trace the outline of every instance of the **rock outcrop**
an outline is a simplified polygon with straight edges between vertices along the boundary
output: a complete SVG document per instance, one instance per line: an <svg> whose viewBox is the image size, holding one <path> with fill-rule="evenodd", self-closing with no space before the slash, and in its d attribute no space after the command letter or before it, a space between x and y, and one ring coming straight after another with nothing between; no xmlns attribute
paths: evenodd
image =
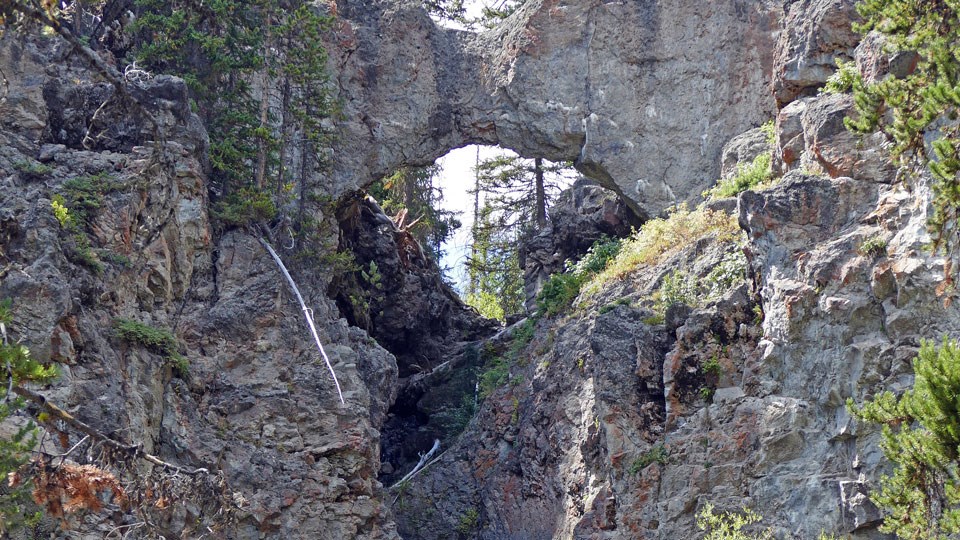
<svg viewBox="0 0 960 540"><path fill-rule="evenodd" d="M335 151L335 183L343 191L371 182L403 164L427 164L453 148L472 143L499 144L523 155L573 161L584 174L621 194L640 215L657 215L670 204L696 197L719 175L718 158L723 144L731 137L773 117L773 101L768 92L779 9L774 3L731 1L705 3L688 0L672 0L649 5L633 2L530 0L498 29L480 34L438 28L421 9L386 1L340 1L338 26L332 42L344 117Z"/></svg>
<svg viewBox="0 0 960 540"><path fill-rule="evenodd" d="M842 128L850 97L818 94L835 57L854 58L867 78L910 73L917 59L909 54L887 55L874 36L857 45L851 0L633 2L530 0L498 29L479 34L440 28L414 2L344 0L326 5L339 16L328 36L333 80L344 110L329 156L333 173L307 179L321 203L310 207L318 253L279 245L315 317L344 390L342 405L276 267L257 241L270 231L213 226L204 127L192 114L184 82L165 75L131 87L165 134L158 142L144 119L109 99L113 90L53 39L0 39L0 70L6 82L0 108L0 298L15 298L11 337L24 340L38 359L59 363L63 376L43 393L79 418L175 463L222 471L228 486L247 501L227 537L254 538L686 538L695 534L694 515L708 501L725 510L757 508L778 536L812 538L822 530L861 539L878 538L879 510L868 501L883 467L876 429L852 421L843 402L910 386L910 361L921 340L960 332L958 309L942 298L943 260L924 251L931 182L921 173L906 187L886 159L880 135L858 140ZM737 244L703 237L655 266L646 266L581 298L567 316L513 327L484 342L490 327L463 308L416 245L356 191L399 165L425 164L452 148L472 143L501 144L528 156L575 160L579 170L619 194L639 217L659 216L672 203L697 199L712 181L766 150L756 126L775 116L777 185L714 205L735 212L746 237ZM551 236L537 237L526 252L532 286L603 233L618 234L635 222L598 188L579 186L580 209L556 212ZM676 269L702 280L724 260L745 254L747 274L719 296L654 317L652 296ZM119 338L113 326L130 319L170 333L190 365L176 365L159 352ZM399 492L386 493L379 480L397 477L436 436L447 453ZM206 501L191 501L159 523L173 536L192 530ZM498 353L514 360L483 399L476 392L477 378ZM362 272L346 275L331 262L338 247L350 250ZM101 539L113 525L90 515L76 536ZM52 210L57 195L75 204L73 226Z"/></svg>
<svg viewBox="0 0 960 540"><path fill-rule="evenodd" d="M550 211L548 226L530 237L523 238L519 250L519 263L524 272L525 304L528 313L535 311L536 297L551 274L565 271L566 262L580 259L594 243L605 236L611 238L623 238L642 223L622 198L586 179L581 179L562 193Z"/></svg>
<svg viewBox="0 0 960 540"><path fill-rule="evenodd" d="M0 41L0 68L8 77L7 98L0 106L0 298L14 298L11 336L29 346L38 360L58 362L62 377L43 393L80 419L113 436L181 465L222 470L229 487L248 501L229 536L237 538L285 537L396 538L389 510L378 498L379 429L396 392L397 367L393 356L373 342L365 332L338 319L336 305L324 295L330 278L323 269L294 264L292 253L282 250L314 313L345 392L343 406L277 267L249 231L214 229L210 222L209 183L205 173L206 132L190 110L183 81L160 76L136 90L168 137L161 145L147 141L153 129L112 101L96 112L111 91L75 58L65 62L68 50L48 40L22 40L9 34ZM189 365L174 368L169 359L137 343L123 342L113 330L117 319L132 320L172 334ZM187 501L162 524L174 535L189 534L205 501ZM58 223L50 204L57 195L65 198L74 226ZM82 526L88 538L102 538L116 525L91 519ZM97 118L123 120L101 126L93 121Z"/></svg>

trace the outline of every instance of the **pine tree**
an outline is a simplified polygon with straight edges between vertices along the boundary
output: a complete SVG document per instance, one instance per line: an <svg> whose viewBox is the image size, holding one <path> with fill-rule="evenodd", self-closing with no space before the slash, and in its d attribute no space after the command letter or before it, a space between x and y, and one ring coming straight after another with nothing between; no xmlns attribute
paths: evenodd
<svg viewBox="0 0 960 540"><path fill-rule="evenodd" d="M960 533L960 423L960 349L957 342L945 338L939 348L932 342L923 342L914 363L914 387L898 397L888 390L879 394L860 409L849 399L847 407L858 419L883 425L881 447L887 459L894 463L893 475L882 477L880 491L872 497L873 501L887 511L881 531L895 533L899 538L932 539Z"/></svg>
<svg viewBox="0 0 960 540"><path fill-rule="evenodd" d="M531 159L502 155L478 163L476 169L475 207L482 200L472 230L473 250L467 265L468 274L467 301L486 316L503 320L508 315L522 312L524 301L522 271L519 265L518 247L522 238L546 227L549 205L559 192L562 174L569 168L539 158Z"/></svg>
<svg viewBox="0 0 960 540"><path fill-rule="evenodd" d="M378 201L385 212L396 215L395 219L401 227L407 228L427 250L438 263L443 255L442 245L462 225L458 218L459 212L440 209L443 198L442 188L438 185L440 166L434 165L426 167L402 167L393 174L381 180L369 188L370 194Z"/></svg>
<svg viewBox="0 0 960 540"><path fill-rule="evenodd" d="M903 164L927 166L935 178L933 207L934 213L928 223L935 240L933 245L956 262L960 239L960 124L956 121L960 113L960 5L951 0L863 0L856 6L864 22L853 25L856 30L864 34L874 30L886 38L889 52L915 52L919 58L915 71L900 78L889 76L879 81L868 84L858 77L853 83L856 117L847 121L848 127L862 133L870 133L879 128L885 132L892 142L892 156Z"/></svg>

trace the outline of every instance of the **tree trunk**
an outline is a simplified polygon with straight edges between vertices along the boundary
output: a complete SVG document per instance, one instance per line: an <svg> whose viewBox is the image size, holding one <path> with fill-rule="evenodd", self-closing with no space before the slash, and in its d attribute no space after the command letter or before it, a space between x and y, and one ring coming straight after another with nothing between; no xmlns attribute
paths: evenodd
<svg viewBox="0 0 960 540"><path fill-rule="evenodd" d="M265 187L266 168L269 142L265 130L269 130L269 106L270 66L269 57L272 44L272 33L270 29L270 17L269 13L264 13L265 17L266 33L264 41L264 63L261 75L261 93L259 126L262 132L259 134L256 176L256 186L259 190Z"/></svg>
<svg viewBox="0 0 960 540"><path fill-rule="evenodd" d="M544 181L544 172L541 158L536 158L534 161L535 185L535 207L536 215L535 217L537 229L542 231L546 226L546 205Z"/></svg>

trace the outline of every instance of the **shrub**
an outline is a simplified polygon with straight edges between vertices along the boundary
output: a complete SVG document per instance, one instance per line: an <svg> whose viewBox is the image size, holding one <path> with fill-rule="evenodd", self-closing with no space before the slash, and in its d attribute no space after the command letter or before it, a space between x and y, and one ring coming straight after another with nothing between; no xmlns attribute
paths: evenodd
<svg viewBox="0 0 960 540"><path fill-rule="evenodd" d="M601 238L594 242L585 255L573 267L573 272L582 275L590 275L598 273L604 270L609 262L617 256L621 248L622 240L618 238L614 238L604 235Z"/></svg>
<svg viewBox="0 0 960 540"><path fill-rule="evenodd" d="M861 81L861 77L855 61L845 61L837 57L835 61L838 69L828 77L825 86L821 89L821 93L832 94L849 92L855 87L853 86Z"/></svg>
<svg viewBox="0 0 960 540"><path fill-rule="evenodd" d="M699 303L697 299L697 286L695 281L691 277L681 270L675 270L663 278L662 282L657 294L656 311L660 313L665 313L666 309L675 304L683 304L691 306L695 306Z"/></svg>
<svg viewBox="0 0 960 540"><path fill-rule="evenodd" d="M544 285L537 298L537 303L541 313L547 316L557 315L565 311L579 295L583 280L580 275L573 273L560 273L551 275Z"/></svg>
<svg viewBox="0 0 960 540"><path fill-rule="evenodd" d="M738 164L735 173L726 178L719 180L713 188L703 192L703 198L708 199L715 199L735 196L744 191L753 190L772 179L773 175L771 167L771 155L768 151L755 157L751 164Z"/></svg>
<svg viewBox="0 0 960 540"><path fill-rule="evenodd" d="M718 356L714 356L709 359L703 362L701 369L704 374L710 374L715 376L719 376L722 372L722 365L720 364Z"/></svg>
<svg viewBox="0 0 960 540"><path fill-rule="evenodd" d="M859 253L866 256L876 256L885 255L887 246L886 242L879 236L874 236L863 241L858 248Z"/></svg>
<svg viewBox="0 0 960 540"><path fill-rule="evenodd" d="M769 529L765 529L754 535L746 534L742 529L747 526L762 521L761 516L749 509L745 509L741 512L726 512L714 513L714 506L707 502L697 515L697 525L700 530L705 531L704 540L773 540L773 532Z"/></svg>
<svg viewBox="0 0 960 540"><path fill-rule="evenodd" d="M476 508L470 508L462 515L461 515L456 528L457 532L464 534L470 534L478 527L480 515Z"/></svg>
<svg viewBox="0 0 960 540"><path fill-rule="evenodd" d="M669 456L668 452L663 444L657 444L641 455L634 460L629 469L630 474L637 474L648 466L654 463L661 464L666 464Z"/></svg>
<svg viewBox="0 0 960 540"><path fill-rule="evenodd" d="M277 216L278 210L272 198L267 192L250 187L245 187L229 195L215 205L213 215L226 225L240 227L258 223L263 223L271 221Z"/></svg>
<svg viewBox="0 0 960 540"><path fill-rule="evenodd" d="M164 356L166 361L178 376L185 378L189 372L189 361L179 353L179 343L173 334L165 329L161 329L136 321L128 319L116 319L113 324L115 332L118 338L144 347L151 351Z"/></svg>
<svg viewBox="0 0 960 540"><path fill-rule="evenodd" d="M913 388L898 397L889 391L882 392L859 408L848 398L847 407L854 416L861 420L882 425L881 448L886 458L894 464L893 474L881 477L880 490L870 498L886 513L881 531L895 534L901 538L943 538L960 533L960 400L960 346L944 337L940 347L929 341L923 341L913 365L915 376Z"/></svg>
<svg viewBox="0 0 960 540"><path fill-rule="evenodd" d="M736 250L725 255L721 261L708 273L703 282L707 290L707 297L711 299L716 299L720 297L735 286L746 279L747 260L742 251Z"/></svg>
<svg viewBox="0 0 960 540"><path fill-rule="evenodd" d="M58 195L55 195L51 201L51 205L54 215L62 227L66 228L70 226L72 220L68 209L62 196Z"/></svg>
<svg viewBox="0 0 960 540"><path fill-rule="evenodd" d="M614 279L619 279L633 271L640 265L654 265L708 235L715 235L718 241L731 241L744 237L734 217L723 212L710 210L701 206L692 211L685 205L681 205L671 211L667 217L651 219L629 238L624 241L618 253L607 265L604 270L593 276L584 287L584 293L588 295L597 293L603 284Z"/></svg>
<svg viewBox="0 0 960 540"><path fill-rule="evenodd" d="M50 167L41 163L28 160L21 160L23 161L18 161L13 164L14 168L18 171L29 177L38 177L50 174L54 170Z"/></svg>
<svg viewBox="0 0 960 540"><path fill-rule="evenodd" d="M552 274L537 297L537 303L541 313L548 316L552 316L562 313L570 306L580 293L583 284L602 271L620 254L622 240L602 235L588 250L581 260L575 263L567 262L567 272Z"/></svg>

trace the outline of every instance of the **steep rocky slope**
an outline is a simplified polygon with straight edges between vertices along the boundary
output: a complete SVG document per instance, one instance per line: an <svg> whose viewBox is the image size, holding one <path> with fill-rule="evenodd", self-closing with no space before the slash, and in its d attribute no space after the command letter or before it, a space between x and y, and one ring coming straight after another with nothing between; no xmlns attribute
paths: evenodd
<svg viewBox="0 0 960 540"><path fill-rule="evenodd" d="M818 94L837 57L855 58L868 77L910 66L848 31L853 0L631 2L532 0L500 29L480 35L438 28L413 2L343 0L327 7L339 17L327 36L336 90L343 107L330 173L308 179L318 198L339 204L310 208L318 227L318 258L297 258L295 249L281 249L314 314L347 398L342 407L278 270L257 241L261 231L212 226L205 129L191 112L185 84L167 76L133 87L136 96L160 122L165 138L157 145L143 119L113 102L96 112L111 90L57 39L5 36L0 43L0 69L6 81L0 116L0 296L15 299L13 336L29 345L38 359L58 362L63 376L43 392L77 417L177 464L222 470L230 489L246 500L226 538L683 538L695 536L694 515L709 500L724 509L757 508L780 537L814 538L821 530L874 539L879 514L866 499L882 467L875 432L851 421L842 401L909 384L910 361L921 339L956 334L960 317L936 295L943 263L923 250L929 190L926 178L900 183L876 137L859 142L841 125L850 97ZM702 277L739 246L706 238L577 302L576 311L540 322L502 384L478 404L475 416L454 417L483 365L483 340L491 330L445 289L432 264L357 189L400 165L426 163L452 148L473 142L499 143L531 156L571 160L643 215L657 215L673 202L692 200L733 162L753 159L747 144L723 154L724 142L776 117L775 168L785 176L775 187L714 204L736 216L744 232L749 279L695 309L671 309L663 322L652 319L650 296L676 268ZM398 475L439 435L446 454L399 492L386 493L381 485L381 430L388 430L383 452ZM172 333L189 367L116 336L117 320L134 320ZM529 259L532 285L588 244L543 237ZM51 203L57 196L91 201L78 231L59 223ZM205 501L198 500L163 518L168 536L190 535ZM338 276L328 256L348 247L368 273ZM91 515L80 528L59 536L100 538L115 525ZM509 351L523 327L518 326L489 341L492 352ZM630 219L600 204L599 215L621 233Z"/></svg>

